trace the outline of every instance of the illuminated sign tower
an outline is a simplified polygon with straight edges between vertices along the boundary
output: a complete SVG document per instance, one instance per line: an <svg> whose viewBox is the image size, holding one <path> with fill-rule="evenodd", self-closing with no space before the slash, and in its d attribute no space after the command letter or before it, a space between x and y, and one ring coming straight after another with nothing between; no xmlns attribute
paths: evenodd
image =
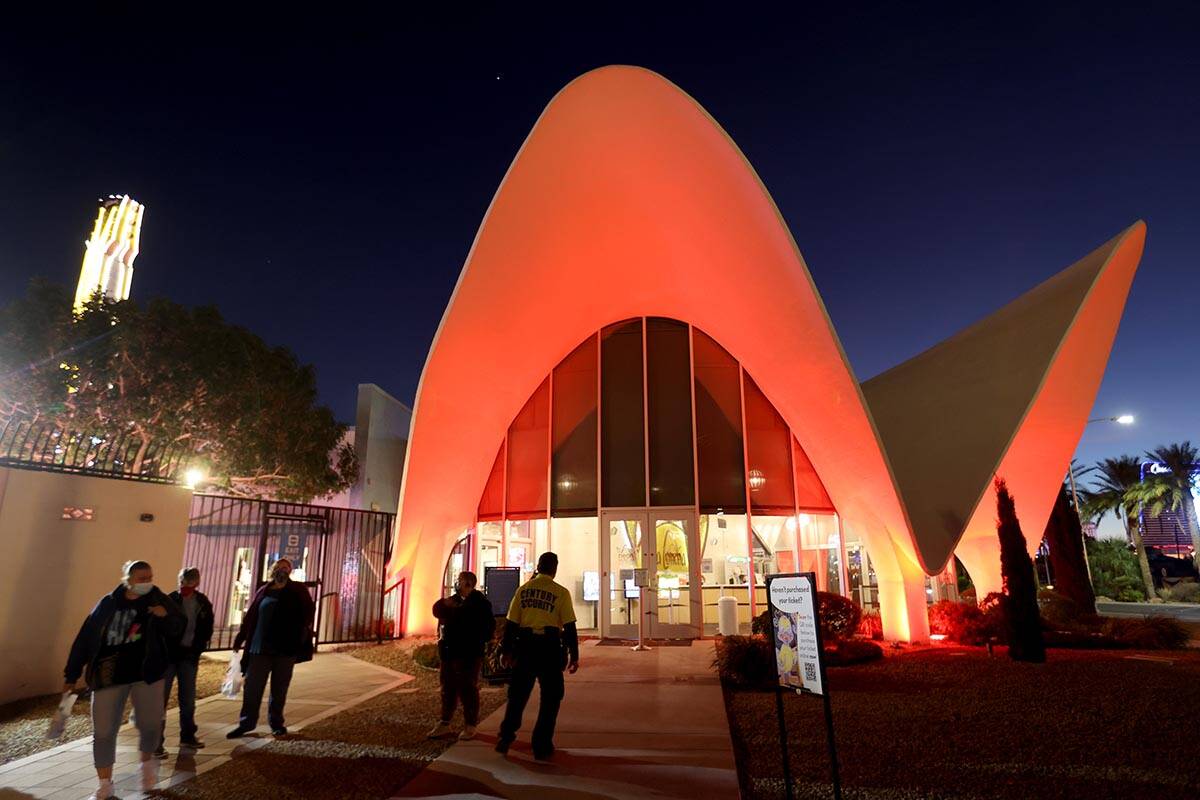
<svg viewBox="0 0 1200 800"><path fill-rule="evenodd" d="M74 311L79 312L88 299L98 292L112 300L123 300L129 297L133 273L133 263L139 251L140 231L145 207L126 195L109 197L101 202L91 236L85 244L85 252L74 302Z"/></svg>

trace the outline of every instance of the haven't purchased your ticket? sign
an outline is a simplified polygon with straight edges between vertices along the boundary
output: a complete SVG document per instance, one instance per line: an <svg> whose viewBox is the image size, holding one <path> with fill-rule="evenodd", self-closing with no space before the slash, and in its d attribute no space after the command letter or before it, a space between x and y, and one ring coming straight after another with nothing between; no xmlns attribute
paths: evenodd
<svg viewBox="0 0 1200 800"><path fill-rule="evenodd" d="M779 680L782 687L819 695L824 693L815 578L814 573L767 575L767 591L772 623L773 643Z"/></svg>

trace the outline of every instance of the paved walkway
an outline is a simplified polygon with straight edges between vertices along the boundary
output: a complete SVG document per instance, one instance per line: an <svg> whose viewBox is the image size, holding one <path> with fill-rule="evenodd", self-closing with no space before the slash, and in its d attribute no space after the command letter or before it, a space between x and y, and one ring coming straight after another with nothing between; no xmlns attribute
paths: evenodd
<svg viewBox="0 0 1200 800"><path fill-rule="evenodd" d="M286 711L289 731L296 731L407 682L413 678L344 654L320 654L311 662L297 666L289 692ZM241 703L218 695L197 701L196 718L199 729L197 736L208 745L200 751L178 750L178 709L167 711L167 749L171 756L161 762L159 789L175 785L224 764L233 757L265 745L271 738L265 719L265 699L262 722L257 731L240 740L227 740L224 734L235 726ZM83 800L94 790L96 783L89 736L0 766L0 800L23 798L44 798L48 800ZM123 798L139 797L137 734L129 723L120 731L114 776L118 795Z"/></svg>
<svg viewBox="0 0 1200 800"><path fill-rule="evenodd" d="M721 687L712 668L713 642L700 640L689 647L666 646L636 653L623 646L602 646L593 641L584 645L579 673L568 677L555 740L557 751L552 763L533 761L528 738L537 712L537 691L526 710L524 727L506 758L493 751L503 708L481 722L479 740L455 744L406 786L399 797L478 798L527 798L573 800L588 798L737 798L737 778Z"/></svg>

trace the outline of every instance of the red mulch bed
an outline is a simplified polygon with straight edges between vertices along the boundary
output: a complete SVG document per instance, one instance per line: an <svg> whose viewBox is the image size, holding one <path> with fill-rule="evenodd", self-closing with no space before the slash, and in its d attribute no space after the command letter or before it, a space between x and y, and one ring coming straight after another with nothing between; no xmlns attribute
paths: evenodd
<svg viewBox="0 0 1200 800"><path fill-rule="evenodd" d="M1001 647L991 659L983 648L937 647L889 656L880 662L828 670L845 798L1067 798L1071 799L1200 798L1200 653L1193 651L1051 651L1045 665L1013 663ZM782 769L774 693L725 689L725 699L744 798L783 798ZM793 694L784 697L796 797L831 797L822 700ZM1133 659L1129 656L1170 659L1172 663Z"/></svg>

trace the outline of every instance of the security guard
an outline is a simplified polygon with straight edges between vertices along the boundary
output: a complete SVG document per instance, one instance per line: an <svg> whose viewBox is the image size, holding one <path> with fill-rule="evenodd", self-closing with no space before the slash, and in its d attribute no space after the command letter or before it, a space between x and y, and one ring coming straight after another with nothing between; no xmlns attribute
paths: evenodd
<svg viewBox="0 0 1200 800"><path fill-rule="evenodd" d="M521 725L524 710L536 680L540 686L540 706L532 737L533 754L537 760L547 760L554 754L553 735L560 704L564 694L563 668L573 674L578 669L579 655L576 621L569 590L554 581L558 566L558 556L550 551L539 556L536 574L516 591L510 604L502 647L504 662L514 668L508 691L508 702L495 750L502 754L507 752Z"/></svg>

